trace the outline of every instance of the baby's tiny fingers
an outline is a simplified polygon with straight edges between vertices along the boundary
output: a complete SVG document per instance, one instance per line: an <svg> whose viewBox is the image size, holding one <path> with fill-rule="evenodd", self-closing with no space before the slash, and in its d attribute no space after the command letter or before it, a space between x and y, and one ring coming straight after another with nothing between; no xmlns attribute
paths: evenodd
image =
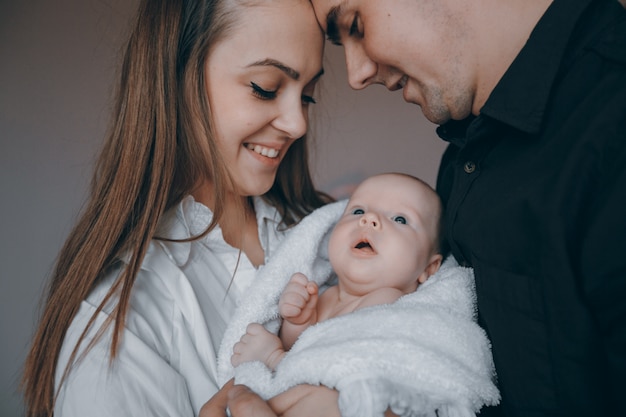
<svg viewBox="0 0 626 417"><path fill-rule="evenodd" d="M304 286L309 282L308 278L305 275L301 273L294 273L290 279L290 282L292 282L300 284Z"/></svg>
<svg viewBox="0 0 626 417"><path fill-rule="evenodd" d="M247 327L246 329L246 333L252 335L257 335L261 333L265 330L263 326L261 324L257 323L250 323Z"/></svg>
<svg viewBox="0 0 626 417"><path fill-rule="evenodd" d="M301 312L303 308L292 305L286 304L282 306L281 311L281 315L284 317L289 318L298 316Z"/></svg>
<svg viewBox="0 0 626 417"><path fill-rule="evenodd" d="M231 357L231 364L236 367L237 366L241 363L240 357L242 356L240 354L234 353Z"/></svg>
<svg viewBox="0 0 626 417"><path fill-rule="evenodd" d="M235 354L239 354L244 349L243 344L242 342L237 342L233 347L233 351Z"/></svg>
<svg viewBox="0 0 626 417"><path fill-rule="evenodd" d="M311 281L307 283L306 289L308 293L309 294L311 295L319 293L318 292L318 287L316 283L312 281Z"/></svg>

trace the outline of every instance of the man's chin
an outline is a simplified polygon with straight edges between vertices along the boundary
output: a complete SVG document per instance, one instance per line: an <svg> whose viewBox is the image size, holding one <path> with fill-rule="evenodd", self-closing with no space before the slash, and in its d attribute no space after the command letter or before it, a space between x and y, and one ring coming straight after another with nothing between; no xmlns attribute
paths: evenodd
<svg viewBox="0 0 626 417"><path fill-rule="evenodd" d="M433 112L428 109L424 107L420 106L422 113L427 120L432 123L437 125L441 125L447 122L452 119L449 114L449 112Z"/></svg>

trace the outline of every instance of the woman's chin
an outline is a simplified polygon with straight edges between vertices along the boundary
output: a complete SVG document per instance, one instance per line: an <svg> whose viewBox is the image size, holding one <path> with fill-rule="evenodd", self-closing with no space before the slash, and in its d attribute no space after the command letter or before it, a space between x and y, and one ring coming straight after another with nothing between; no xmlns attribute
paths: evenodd
<svg viewBox="0 0 626 417"><path fill-rule="evenodd" d="M269 192L272 187L274 183L273 178L271 182L265 182L253 184L249 184L243 187L240 187L240 195L248 197L261 196Z"/></svg>

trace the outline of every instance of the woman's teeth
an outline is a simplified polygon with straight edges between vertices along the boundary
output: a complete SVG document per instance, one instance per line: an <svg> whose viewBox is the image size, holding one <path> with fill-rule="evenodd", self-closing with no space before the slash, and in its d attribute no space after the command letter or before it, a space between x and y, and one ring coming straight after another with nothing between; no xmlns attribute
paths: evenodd
<svg viewBox="0 0 626 417"><path fill-rule="evenodd" d="M275 149L269 148L259 145L249 144L245 144L246 148L264 156L271 158L275 158L279 155L279 151Z"/></svg>

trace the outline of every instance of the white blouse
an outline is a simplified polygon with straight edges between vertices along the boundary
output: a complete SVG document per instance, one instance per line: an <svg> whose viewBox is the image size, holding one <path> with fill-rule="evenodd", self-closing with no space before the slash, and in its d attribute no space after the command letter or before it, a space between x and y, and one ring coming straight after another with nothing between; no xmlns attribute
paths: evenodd
<svg viewBox="0 0 626 417"><path fill-rule="evenodd" d="M72 367L68 377L61 386L55 406L55 417L85 416L197 416L201 407L219 388L216 378L216 357L223 334L242 292L248 287L257 271L243 252L237 265L239 250L225 243L220 227L216 227L205 238L185 243L152 240L132 290L128 315L117 357L110 363L111 325L86 355ZM178 206L166 213L159 229L158 236L178 239L200 234L211 221L212 211L188 196ZM66 335L57 365L56 384L57 389L75 344L121 269L117 267L107 275L82 304ZM254 199L259 235L267 259L286 233L278 230L279 216L276 210L258 198ZM109 303L99 315L80 348L87 346L112 311L114 303Z"/></svg>

